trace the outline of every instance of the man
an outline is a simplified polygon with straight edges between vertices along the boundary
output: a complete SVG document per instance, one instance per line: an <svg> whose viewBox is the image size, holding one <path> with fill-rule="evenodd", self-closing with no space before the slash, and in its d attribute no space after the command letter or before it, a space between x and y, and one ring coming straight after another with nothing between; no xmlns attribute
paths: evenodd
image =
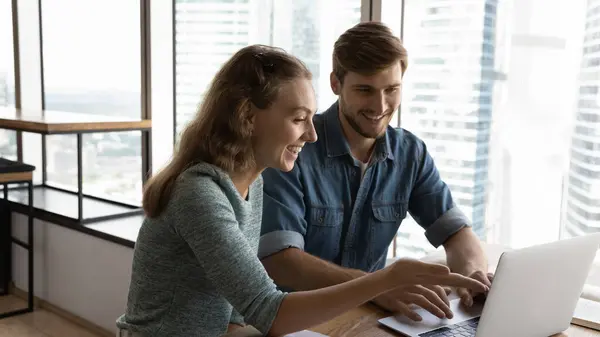
<svg viewBox="0 0 600 337"><path fill-rule="evenodd" d="M447 185L442 181L425 144L418 138L406 130L389 127L389 122L401 103L402 78L407 68L407 54L400 40L383 23L368 22L357 25L343 33L334 45L333 70L330 76L331 89L340 98L328 110L313 119L319 140L303 146L293 170L287 173L271 169L264 172L264 212L259 254L267 271L280 287L297 290L315 289L344 282L384 267L388 248L408 210L424 231L432 246L444 245L447 255L447 262L452 271L478 279L489 286L487 262L478 239L471 229L465 216L455 205ZM446 292L440 287L419 286L398 289L380 296L374 302L384 308L417 321L421 318L408 306L415 303L441 318L452 317ZM457 289L463 304L471 306L474 295L464 289Z"/></svg>

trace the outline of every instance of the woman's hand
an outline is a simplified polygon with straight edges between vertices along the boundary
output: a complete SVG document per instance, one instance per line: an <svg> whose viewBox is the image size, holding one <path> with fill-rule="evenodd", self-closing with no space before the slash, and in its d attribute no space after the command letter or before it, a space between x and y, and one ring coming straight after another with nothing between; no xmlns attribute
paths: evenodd
<svg viewBox="0 0 600 337"><path fill-rule="evenodd" d="M240 325L232 323L231 322L228 326L227 332L229 333L235 331L244 327L244 325Z"/></svg>
<svg viewBox="0 0 600 337"><path fill-rule="evenodd" d="M490 290L485 284L475 279L455 273L451 273L449 267L439 264L434 264L412 259L399 259L391 265L385 268L389 270L389 278L393 285L401 286L414 285L429 286L433 285L446 286L450 286L469 289L476 293L486 293Z"/></svg>

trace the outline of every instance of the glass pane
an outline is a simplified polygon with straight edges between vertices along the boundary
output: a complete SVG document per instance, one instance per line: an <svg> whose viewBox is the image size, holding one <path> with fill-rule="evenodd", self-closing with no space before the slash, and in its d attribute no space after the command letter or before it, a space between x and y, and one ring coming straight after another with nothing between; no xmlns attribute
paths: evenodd
<svg viewBox="0 0 600 337"><path fill-rule="evenodd" d="M452 191L455 202L473 223L473 228L480 237L485 239L487 235L486 221L490 138L492 117L492 97L495 81L494 65L495 25L489 26L483 23L496 18L496 1L464 1L453 3L441 3L437 1L416 1L406 0L405 7L403 39L409 55L408 69L404 79L400 125L414 133L424 140L436 164L442 178ZM398 234L396 254L400 256L420 256L434 249L425 238L422 229L410 217L402 225ZM383 13L398 12L397 16L385 15L390 26L400 24L398 4L390 1L384 1Z"/></svg>
<svg viewBox="0 0 600 337"><path fill-rule="evenodd" d="M600 34L596 33L600 22L600 1L549 2L544 0L517 1L475 0L444 2L429 0L406 0L403 37L409 56L409 66L404 80L401 125L424 140L445 182L449 185L456 203L472 221L475 232L484 240L517 248L600 231L600 106L598 98L600 83ZM424 237L422 229L410 219L399 228L396 256L419 256L433 249ZM589 283L600 285L600 261L590 275ZM388 15L386 24L399 25L399 18ZM389 4L383 12L393 11Z"/></svg>
<svg viewBox="0 0 600 337"><path fill-rule="evenodd" d="M140 2L115 0L99 1L62 0L44 0L42 5L45 105L47 110L57 110L78 113L141 118L141 83ZM141 198L141 181L140 132L123 132L119 133L100 133L83 136L83 181L84 193L113 198L123 198L127 201L137 203ZM75 135L47 136L48 183L71 189L77 188ZM70 11L78 15L64 15Z"/></svg>
<svg viewBox="0 0 600 337"><path fill-rule="evenodd" d="M14 62L13 34L12 17L12 7L10 1L1 1L0 4L0 107L10 106L14 106L15 102ZM10 159L15 160L17 156L16 132L8 130L4 130L0 129L0 157L4 157Z"/></svg>
<svg viewBox="0 0 600 337"><path fill-rule="evenodd" d="M272 45L283 48L303 60L312 72L320 111L330 106L336 99L329 86L329 75L331 71L331 57L334 42L343 31L360 22L360 12L361 0L326 0L322 1L304 0L215 0L192 1L176 0L176 111L177 133L194 116L197 105L202 100L204 92L219 67L234 53L241 48L256 43Z"/></svg>
<svg viewBox="0 0 600 337"><path fill-rule="evenodd" d="M600 75L600 34L598 30L600 23L600 2L596 0L589 0L584 8L582 17L572 14L578 24L572 35L580 42L574 45L580 48L572 53L574 61L568 64L567 73L560 73L560 80L566 80L569 87L560 89L569 89L569 93L553 92L543 98L553 97L552 102L558 95L567 96L574 93L574 105L559 99L556 103L562 105L568 113L566 118L560 114L551 115L553 123L565 123L569 132L562 131L559 139L555 141L563 150L558 159L563 159L559 163L568 168L562 177L557 175L555 184L561 183L562 201L560 212L553 212L560 215L560 237L571 237L600 232L600 123L600 103L599 99ZM587 282L600 287L600 250L596 260L596 265L591 272ZM568 77L569 72L580 75ZM565 139L564 135L571 136Z"/></svg>

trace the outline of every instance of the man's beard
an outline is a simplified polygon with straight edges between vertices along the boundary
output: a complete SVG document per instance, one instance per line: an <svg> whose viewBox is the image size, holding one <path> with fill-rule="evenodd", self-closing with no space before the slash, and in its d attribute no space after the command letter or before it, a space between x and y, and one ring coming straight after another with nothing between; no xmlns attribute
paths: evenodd
<svg viewBox="0 0 600 337"><path fill-rule="evenodd" d="M370 139L376 139L382 136L382 133L375 134L367 132L360 127L360 125L356 119L358 118L361 113L369 113L369 110L359 110L357 114L353 114L348 110L340 97L340 104L341 114L352 128L352 129L363 137ZM388 118L387 114L381 118Z"/></svg>

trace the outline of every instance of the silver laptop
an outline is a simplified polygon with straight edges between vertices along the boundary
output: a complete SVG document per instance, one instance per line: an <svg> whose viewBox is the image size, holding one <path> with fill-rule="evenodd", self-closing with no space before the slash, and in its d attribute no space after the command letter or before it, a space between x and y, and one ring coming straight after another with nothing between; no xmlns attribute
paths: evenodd
<svg viewBox="0 0 600 337"><path fill-rule="evenodd" d="M499 261L492 286L484 304L474 304L469 310L459 304L460 299L455 299L450 302L454 317L450 319L439 319L421 308L417 312L424 319L420 322L414 322L404 316L391 316L379 320L380 323L398 332L411 337L460 336L494 337L507 336L515 337L548 336L562 332L568 329L581 293L600 244L600 233L598 233L510 251L503 253Z"/></svg>

